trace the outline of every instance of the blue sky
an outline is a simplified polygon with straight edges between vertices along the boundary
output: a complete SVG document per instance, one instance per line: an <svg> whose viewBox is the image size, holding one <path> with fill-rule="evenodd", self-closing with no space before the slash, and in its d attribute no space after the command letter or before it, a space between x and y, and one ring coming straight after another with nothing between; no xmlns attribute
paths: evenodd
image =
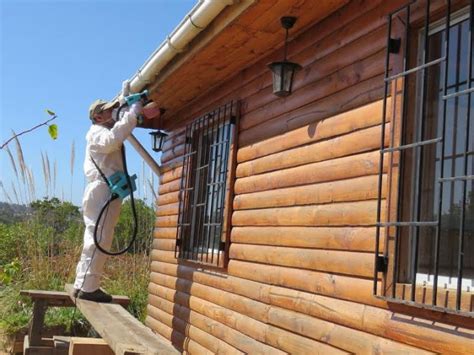
<svg viewBox="0 0 474 355"><path fill-rule="evenodd" d="M85 143L84 137L90 125L87 112L91 102L98 98L111 99L119 92L123 80L131 78L149 56L174 29L195 4L197 0L109 0L32 0L28 1L0 0L0 143L11 137L11 130L19 132L44 121L49 118L44 109L49 108L58 114L59 138L54 141L49 137L46 126L20 137L26 164L34 173L37 198L46 194L41 159L41 152L48 154L51 166L57 161L56 196L68 200L80 205L84 184L82 165L84 157ZM0 150L0 180L13 199L11 183L16 179L7 154L4 150ZM140 157L129 146L128 151L129 171L138 174L142 183L143 169ZM150 139L147 130L137 129L133 132L146 148L150 148ZM74 140L75 148L74 177L72 181L70 171L71 145ZM0 200L5 201L5 196L0 189ZM9 145L15 156L15 144ZM143 198L143 184L140 183L140 193ZM149 179L151 174L147 168L145 175ZM152 196L147 192L149 201Z"/></svg>

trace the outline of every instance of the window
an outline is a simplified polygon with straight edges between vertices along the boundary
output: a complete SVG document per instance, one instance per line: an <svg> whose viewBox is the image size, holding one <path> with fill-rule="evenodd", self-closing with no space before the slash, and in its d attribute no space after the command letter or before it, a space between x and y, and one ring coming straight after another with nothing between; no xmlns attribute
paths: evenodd
<svg viewBox="0 0 474 355"><path fill-rule="evenodd" d="M237 121L238 104L232 102L199 118L187 126L185 132L185 153L183 159L183 173L181 178L177 238L175 256L181 259L219 266L225 266L226 260L226 253L229 244L232 191L229 187L234 177L234 164L236 151Z"/></svg>
<svg viewBox="0 0 474 355"><path fill-rule="evenodd" d="M474 114L473 73L474 65L471 46L471 8L452 10L449 1L441 19L435 19L429 1L417 1L408 5L389 16L389 51L387 60L384 123L388 120L388 111L392 114L390 147L381 149L381 165L388 164L389 185L385 205L381 188L379 194L376 261L374 292L388 299L444 311L473 315L474 256L474 124L471 119ZM392 24L396 18L408 25L400 36L403 49L393 45L401 42L394 35ZM393 59L407 64L396 74ZM418 22L415 17L423 12L424 24L416 28ZM385 251L379 251L379 242L383 236ZM387 104L389 95L393 106L400 105L400 110ZM380 182L383 175L381 167ZM404 98L397 100L397 95Z"/></svg>

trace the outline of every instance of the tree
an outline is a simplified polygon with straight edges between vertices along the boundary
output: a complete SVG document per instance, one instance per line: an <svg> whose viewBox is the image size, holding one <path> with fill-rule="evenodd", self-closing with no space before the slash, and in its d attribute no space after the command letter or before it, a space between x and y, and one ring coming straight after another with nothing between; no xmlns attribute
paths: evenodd
<svg viewBox="0 0 474 355"><path fill-rule="evenodd" d="M134 252L138 253L143 252L147 253L151 242L154 223L154 210L150 207L141 199L135 199L135 206L138 220L137 237L134 246L130 252ZM115 230L114 244L115 244L114 250L122 249L129 244L133 233L134 222L130 199L127 199L122 205L120 217Z"/></svg>
<svg viewBox="0 0 474 355"><path fill-rule="evenodd" d="M30 206L32 210L34 218L54 228L55 234L61 234L70 227L71 223L76 223L81 220L81 214L78 207L69 202L59 200L58 198L54 197L55 198L38 200L31 203Z"/></svg>

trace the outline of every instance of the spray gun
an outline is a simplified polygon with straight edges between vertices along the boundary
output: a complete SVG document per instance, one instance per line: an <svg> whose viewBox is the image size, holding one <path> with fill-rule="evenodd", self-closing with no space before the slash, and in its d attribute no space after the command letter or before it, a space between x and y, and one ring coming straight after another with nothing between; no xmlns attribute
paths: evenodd
<svg viewBox="0 0 474 355"><path fill-rule="evenodd" d="M123 114L122 110L127 107L130 107L137 102L141 102L144 107L149 101L150 103L148 89L141 92L128 95L128 90L123 88L123 95L119 98L118 103L119 101L119 107L113 111L112 116L116 122L122 118ZM143 123L143 119L144 119L143 115L139 115L137 118L139 124Z"/></svg>
<svg viewBox="0 0 474 355"><path fill-rule="evenodd" d="M144 91L126 96L123 97L121 104L127 103L126 104L129 106L137 102L142 101L142 103L149 101L148 95L149 96L148 90L144 90Z"/></svg>

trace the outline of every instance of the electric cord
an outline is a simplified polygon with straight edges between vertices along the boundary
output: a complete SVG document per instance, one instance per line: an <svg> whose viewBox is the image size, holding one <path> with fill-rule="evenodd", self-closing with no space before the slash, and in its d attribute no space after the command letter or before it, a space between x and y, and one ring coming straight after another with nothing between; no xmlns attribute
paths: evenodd
<svg viewBox="0 0 474 355"><path fill-rule="evenodd" d="M97 237L97 232L100 221L104 212L108 207L112 201L118 197L112 195L104 204L100 212L95 226L94 233L94 242L97 248L106 255L115 256L123 254L129 251L132 247L135 242L137 236L138 228L136 208L135 204L134 195L132 187L132 183L128 172L125 153L125 149L123 144L121 149L122 153L122 160L125 174L127 181L129 187L131 192L130 197L132 212L134 223L133 233L130 242L124 249L114 252L104 249L100 244Z"/></svg>

